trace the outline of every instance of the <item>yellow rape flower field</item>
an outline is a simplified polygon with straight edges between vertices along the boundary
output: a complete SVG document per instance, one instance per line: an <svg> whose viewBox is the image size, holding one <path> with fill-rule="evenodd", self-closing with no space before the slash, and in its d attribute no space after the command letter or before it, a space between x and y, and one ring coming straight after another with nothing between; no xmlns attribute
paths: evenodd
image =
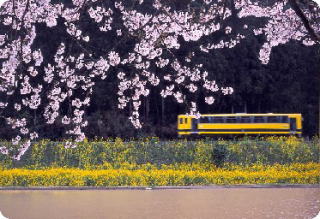
<svg viewBox="0 0 320 219"><path fill-rule="evenodd" d="M68 186L168 186L215 185L260 184L320 184L320 151L319 138L305 139L292 136L286 137L272 137L250 138L246 137L235 140L212 139L188 140L184 139L163 141L157 138L149 138L132 141L125 141L119 138L102 140L86 141L79 143L75 149L71 149L64 146L65 142L53 142L49 140L42 140L33 144L28 153L20 161L13 161L10 157L0 154L0 187L21 186L25 187ZM7 144L11 142L2 142Z"/></svg>
<svg viewBox="0 0 320 219"><path fill-rule="evenodd" d="M295 163L293 164L283 165L277 164L268 166L255 164L250 166L228 165L222 168L216 168L214 165L210 166L205 166L189 164L169 165L164 165L160 168L151 164L147 165L126 164L120 165L120 169L99 169L89 170L70 168L50 168L37 170L23 169L8 169L0 170L0 186L4 187L11 186L23 186L27 187L46 186L173 186L206 185L257 184L320 184L320 163Z"/></svg>

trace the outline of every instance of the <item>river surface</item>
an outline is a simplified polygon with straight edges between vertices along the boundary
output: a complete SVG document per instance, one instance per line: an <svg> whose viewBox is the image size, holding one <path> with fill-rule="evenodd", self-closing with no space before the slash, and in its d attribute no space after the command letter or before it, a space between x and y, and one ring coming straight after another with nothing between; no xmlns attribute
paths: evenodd
<svg viewBox="0 0 320 219"><path fill-rule="evenodd" d="M228 219L255 218L253 219L274 218L278 219L283 218L313 218L320 211L320 188L217 188L211 189L206 188L202 189L179 189L157 190L64 190L27 191L25 190L5 191L0 191L0 210L2 214L10 219L93 219L113 218L148 219L171 219L186 219L190 218L195 219L207 218Z"/></svg>

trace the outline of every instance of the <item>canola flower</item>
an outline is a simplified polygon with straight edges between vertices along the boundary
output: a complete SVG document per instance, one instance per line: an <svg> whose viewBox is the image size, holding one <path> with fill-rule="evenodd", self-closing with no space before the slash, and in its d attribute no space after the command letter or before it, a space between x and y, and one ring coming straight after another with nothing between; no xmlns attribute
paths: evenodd
<svg viewBox="0 0 320 219"><path fill-rule="evenodd" d="M320 184L320 163L319 159L320 147L317 138L308 141L292 136L289 137L267 137L254 139L244 138L237 141L216 140L204 139L193 141L181 140L161 141L157 138L147 138L134 141L126 142L119 138L113 140L85 141L79 144L77 148L65 148L63 142L54 142L47 140L43 140L34 144L30 152L20 162L14 162L7 157L0 155L0 186L150 186L181 185L240 184L270 184L277 183L300 184Z"/></svg>
<svg viewBox="0 0 320 219"><path fill-rule="evenodd" d="M304 164L298 163L287 165L260 165L256 164L251 166L228 165L224 168L216 168L214 165L210 166L195 164L176 164L159 166L155 166L151 164L145 165L137 165L125 163L117 168L88 170L71 168L51 168L35 170L25 169L16 169L0 170L0 186L91 186L161 186L208 185L215 184L219 185L242 184L277 184L281 183L294 184L320 184L320 163L308 163Z"/></svg>

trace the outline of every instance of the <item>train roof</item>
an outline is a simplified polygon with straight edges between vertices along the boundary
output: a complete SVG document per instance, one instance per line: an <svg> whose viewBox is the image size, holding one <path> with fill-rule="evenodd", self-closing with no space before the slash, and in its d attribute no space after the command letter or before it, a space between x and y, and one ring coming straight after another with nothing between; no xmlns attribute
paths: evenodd
<svg viewBox="0 0 320 219"><path fill-rule="evenodd" d="M208 116L290 116L301 116L301 113L235 113L233 114L201 114L201 117ZM185 116L195 117L195 115L179 114L178 117L187 117Z"/></svg>

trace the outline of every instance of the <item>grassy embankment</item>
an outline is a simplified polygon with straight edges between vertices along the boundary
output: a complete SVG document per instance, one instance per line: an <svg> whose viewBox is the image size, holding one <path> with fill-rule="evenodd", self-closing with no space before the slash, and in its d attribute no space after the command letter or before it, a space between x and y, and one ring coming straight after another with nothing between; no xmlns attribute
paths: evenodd
<svg viewBox="0 0 320 219"><path fill-rule="evenodd" d="M0 186L150 186L173 185L199 185L222 184L267 184L272 183L307 184L320 184L319 139L307 141L293 137L268 137L270 138L250 139L246 138L236 141L217 141L207 140L187 141L183 140L169 141L160 141L156 138L144 139L140 141L124 142L120 139L88 142L79 143L78 147L74 149L65 149L63 143L57 143L44 140L34 144L21 161L15 162L0 154Z"/></svg>

